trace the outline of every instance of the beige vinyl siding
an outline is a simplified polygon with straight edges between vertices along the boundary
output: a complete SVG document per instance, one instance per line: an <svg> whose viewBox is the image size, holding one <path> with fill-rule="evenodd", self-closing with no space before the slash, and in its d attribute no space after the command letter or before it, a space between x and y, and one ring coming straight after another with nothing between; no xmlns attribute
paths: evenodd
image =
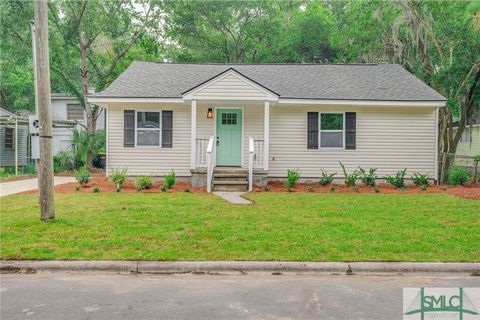
<svg viewBox="0 0 480 320"><path fill-rule="evenodd" d="M407 168L407 176L411 175L414 170L428 173L433 179L435 170L435 109L429 108L358 107L345 107L337 106L333 107L305 106L281 106L277 105L270 109L270 177L286 177L287 169L294 168L300 169L302 177L318 177L322 168L342 175L338 162L342 161L350 172L358 166L366 168L377 167L379 177L395 173L397 170ZM327 112L356 112L357 127L356 150L333 150L323 149L315 150L307 149L307 115L308 111Z"/></svg>
<svg viewBox="0 0 480 320"><path fill-rule="evenodd" d="M234 74L227 74L226 76L217 80L198 91L193 94L194 99L210 99L243 100L262 100L266 99L266 94L259 89Z"/></svg>
<svg viewBox="0 0 480 320"><path fill-rule="evenodd" d="M224 108L243 109L243 161L242 166L246 168L248 165L248 141L249 137L253 137L255 139L263 139L263 130L264 108L263 104L254 104L251 103L247 104L239 104L235 106L229 105L221 106L219 103L214 106L206 104L197 106L197 139L207 139L215 134L216 108ZM207 116L208 107L214 108L214 118L208 119Z"/></svg>
<svg viewBox="0 0 480 320"><path fill-rule="evenodd" d="M179 106L160 104L156 105L146 104L131 104L127 105L121 104L116 105L110 105L107 113L108 129L108 169L127 167L128 174L133 176L144 175L162 176L171 170L175 170L177 176L190 176L190 144L191 138L190 134L191 118L190 105ZM149 147L140 146L142 147L125 148L123 145L123 136L124 110L154 111L169 110L173 110L173 148L163 148L155 146Z"/></svg>
<svg viewBox="0 0 480 320"><path fill-rule="evenodd" d="M476 125L476 126L469 128L464 129L466 130L470 130L471 134L471 142L459 142L457 149L456 154L460 155L475 156L480 154L480 125Z"/></svg>

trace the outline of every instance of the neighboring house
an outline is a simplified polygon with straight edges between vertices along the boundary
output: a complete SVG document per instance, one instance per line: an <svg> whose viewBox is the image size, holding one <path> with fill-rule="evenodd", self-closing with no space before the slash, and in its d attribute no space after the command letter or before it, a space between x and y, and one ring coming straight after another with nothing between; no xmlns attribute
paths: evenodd
<svg viewBox="0 0 480 320"><path fill-rule="evenodd" d="M80 130L82 125L86 125L86 116L83 108L77 98L61 93L52 93L51 98L53 125L53 151L55 155L62 151L70 149L72 145L73 131L76 128ZM98 118L97 119L97 130L105 129L105 111L102 109ZM75 123L79 123L76 126Z"/></svg>
<svg viewBox="0 0 480 320"><path fill-rule="evenodd" d="M460 155L473 156L480 155L480 119L475 121L466 127L462 135L456 150L456 154ZM459 125L454 123L454 128Z"/></svg>
<svg viewBox="0 0 480 320"><path fill-rule="evenodd" d="M28 155L28 119L20 117L0 107L0 167L6 167L15 166L17 156L17 163L20 167L27 163ZM17 148L16 150L15 137L17 134ZM18 132L15 131L17 127ZM17 125L15 124L17 120Z"/></svg>
<svg viewBox="0 0 480 320"><path fill-rule="evenodd" d="M302 178L317 180L322 168L332 172L340 172L339 160L349 169L376 167L379 177L394 174L397 170L407 168L410 175L414 171L428 173L431 178L437 178L437 126L438 108L444 106L446 99L398 65L382 64L185 64L135 62L105 90L89 96L89 101L107 109L107 174L113 168L127 167L130 176L147 175L161 176L173 169L179 177L192 178L193 184L210 183L207 166L207 147L211 138L210 163L215 167L214 188L245 184L244 174L252 161L256 182L286 178L288 169L300 169Z"/></svg>

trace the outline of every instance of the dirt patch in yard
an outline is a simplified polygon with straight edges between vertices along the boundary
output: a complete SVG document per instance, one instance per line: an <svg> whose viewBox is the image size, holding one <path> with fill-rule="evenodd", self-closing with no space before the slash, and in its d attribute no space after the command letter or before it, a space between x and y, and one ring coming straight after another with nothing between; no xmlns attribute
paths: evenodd
<svg viewBox="0 0 480 320"><path fill-rule="evenodd" d="M75 182L54 186L56 193L93 193L94 188L99 188L100 192L115 192L115 186L113 182L109 181L107 177L100 177L96 176L91 178L88 184L77 191L76 189L79 184ZM168 193L177 192L184 192L188 189L189 192L205 192L203 188L194 188L189 184L182 182L176 182L172 189L164 191ZM124 184L121 192L130 193L137 192L134 181L132 180L127 180ZM165 182L156 182L150 189L139 191L143 193L158 193L162 192L161 189ZM38 193L34 190L25 192L23 193L27 194Z"/></svg>
<svg viewBox="0 0 480 320"><path fill-rule="evenodd" d="M361 185L357 185L355 188L344 185L331 184L331 185L324 186L317 184L299 183L289 191L284 182L268 182L268 192L288 192L311 193L349 193L353 194L357 193L364 194L421 194L444 193L453 195L468 199L480 200L480 184L474 184L463 186L439 186L431 185L425 190L421 190L417 185L409 185L405 190L400 190L388 184L379 184L375 187L370 187ZM254 192L264 192L266 188L260 187L255 187Z"/></svg>

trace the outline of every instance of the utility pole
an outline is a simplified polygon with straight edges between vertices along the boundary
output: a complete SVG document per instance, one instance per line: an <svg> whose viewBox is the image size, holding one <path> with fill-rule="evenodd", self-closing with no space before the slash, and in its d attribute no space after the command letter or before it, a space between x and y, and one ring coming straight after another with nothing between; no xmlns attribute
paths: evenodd
<svg viewBox="0 0 480 320"><path fill-rule="evenodd" d="M36 62L35 60L37 78L36 82L38 106L39 128L39 138L40 156L38 177L38 181L41 212L41 220L46 221L55 218L53 179L52 131L51 98L50 85L48 31L48 13L47 0L34 0L35 10L35 42Z"/></svg>

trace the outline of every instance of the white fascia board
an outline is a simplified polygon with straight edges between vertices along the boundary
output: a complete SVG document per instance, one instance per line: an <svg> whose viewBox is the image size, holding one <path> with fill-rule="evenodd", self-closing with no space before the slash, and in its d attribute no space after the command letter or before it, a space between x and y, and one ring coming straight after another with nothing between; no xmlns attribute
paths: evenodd
<svg viewBox="0 0 480 320"><path fill-rule="evenodd" d="M123 98L105 97L88 97L87 100L89 103L93 103L99 105L105 104L120 103L179 103L183 104L186 102L181 98L143 98L127 97Z"/></svg>
<svg viewBox="0 0 480 320"><path fill-rule="evenodd" d="M278 101L278 95L268 90L247 78L234 70L228 70L228 71L210 80L199 86L184 93L183 99L188 100L194 100L192 99L201 100L206 100L215 99L215 97L208 97L202 98L194 97L195 93L196 93L219 81L223 80L226 77L230 75L234 75L238 77L243 81L262 92L266 95L266 99L270 101ZM263 101L263 100L256 98L246 99L244 100L256 100ZM222 97L222 99L227 99L229 98Z"/></svg>
<svg viewBox="0 0 480 320"><path fill-rule="evenodd" d="M352 100L327 100L305 99L291 99L279 98L277 105L289 105L293 104L302 105L335 105L350 106L393 107L430 107L428 108L437 107L444 107L447 103L444 101L394 101Z"/></svg>

